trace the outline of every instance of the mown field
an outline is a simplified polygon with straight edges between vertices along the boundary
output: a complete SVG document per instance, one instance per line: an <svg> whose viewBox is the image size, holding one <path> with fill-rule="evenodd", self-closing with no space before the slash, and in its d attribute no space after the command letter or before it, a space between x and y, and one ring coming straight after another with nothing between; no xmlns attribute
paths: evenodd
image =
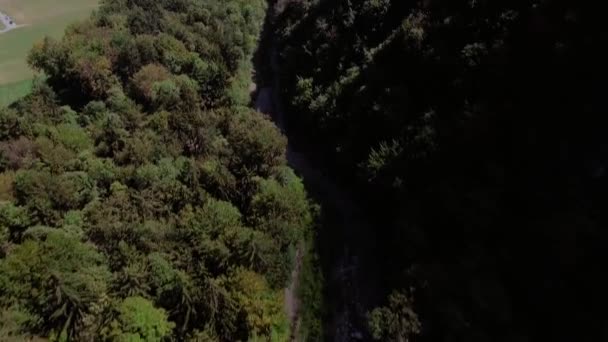
<svg viewBox="0 0 608 342"><path fill-rule="evenodd" d="M29 50L35 42L41 40L45 35L60 37L66 26L75 21L87 17L98 5L98 0L0 0L0 11L11 16L18 25L24 26L9 32L0 35L0 106L5 105L26 94L34 74L32 70L27 66L26 57Z"/></svg>

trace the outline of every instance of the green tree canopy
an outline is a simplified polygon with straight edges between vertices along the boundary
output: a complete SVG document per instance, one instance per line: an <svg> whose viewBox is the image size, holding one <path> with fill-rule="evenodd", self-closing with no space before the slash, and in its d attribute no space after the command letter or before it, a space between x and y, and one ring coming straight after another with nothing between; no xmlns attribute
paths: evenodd
<svg viewBox="0 0 608 342"><path fill-rule="evenodd" d="M117 320L119 332L111 339L121 342L158 342L163 341L165 337L169 336L175 324L168 322L166 311L155 308L152 302L141 297L128 297L117 307L118 315Z"/></svg>

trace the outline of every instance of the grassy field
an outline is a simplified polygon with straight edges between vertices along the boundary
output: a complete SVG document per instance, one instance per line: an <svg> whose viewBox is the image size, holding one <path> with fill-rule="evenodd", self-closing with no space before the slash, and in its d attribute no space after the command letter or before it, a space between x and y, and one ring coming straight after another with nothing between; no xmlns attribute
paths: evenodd
<svg viewBox="0 0 608 342"><path fill-rule="evenodd" d="M27 66L26 59L27 54L33 44L47 35L55 37L60 37L66 26L77 20L85 18L98 6L98 0L0 0L0 10L13 18L18 25L24 26L0 35L0 106L4 105L27 93L28 86L33 76L33 71Z"/></svg>
<svg viewBox="0 0 608 342"><path fill-rule="evenodd" d="M7 105L11 103L15 100L20 98L26 95L30 92L32 85L32 79L26 79L18 82L0 85L0 107Z"/></svg>

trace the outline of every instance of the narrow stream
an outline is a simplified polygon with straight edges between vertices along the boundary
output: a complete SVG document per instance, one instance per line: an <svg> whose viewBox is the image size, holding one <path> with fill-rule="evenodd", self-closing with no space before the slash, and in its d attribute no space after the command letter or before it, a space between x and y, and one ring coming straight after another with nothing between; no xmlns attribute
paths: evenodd
<svg viewBox="0 0 608 342"><path fill-rule="evenodd" d="M287 157L289 164L304 181L310 195L321 204L324 212L331 211L331 216L335 218L330 226L322 227L333 231L323 236L331 236L331 241L323 241L322 244L331 244L332 254L331 260L320 260L331 271L324 275L326 290L326 306L329 311L329 316L324 323L326 340L338 342L370 340L366 325L366 313L375 305L378 291L376 250L374 228L367 218L363 216L364 211L352 200L352 196L338 185L304 154L296 150L292 144L288 142ZM256 109L270 116L285 135L289 137L286 124L287 119L282 107L280 96L280 66L276 44L268 37L262 37L271 40L265 59L265 68L269 74L267 85L259 89L255 103ZM293 292L286 291L286 302L298 301L288 297L297 295ZM264 34L272 34L270 30L266 29ZM264 69L258 66L258 70Z"/></svg>

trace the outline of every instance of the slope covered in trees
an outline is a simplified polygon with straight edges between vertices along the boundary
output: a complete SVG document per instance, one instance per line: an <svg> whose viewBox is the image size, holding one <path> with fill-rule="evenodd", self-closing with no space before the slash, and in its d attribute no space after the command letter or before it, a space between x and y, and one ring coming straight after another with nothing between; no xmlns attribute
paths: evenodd
<svg viewBox="0 0 608 342"><path fill-rule="evenodd" d="M381 341L405 341L414 336L423 341L527 341L554 340L605 339L606 314L602 312L607 302L603 273L606 263L606 195L607 139L599 118L607 112L601 89L606 78L606 54L601 48L608 38L602 23L603 12L590 2L542 1L517 1L288 0L276 2L276 32L279 39L282 80L290 127L289 131L339 179L365 198L380 244L385 301L370 313L370 333Z"/></svg>
<svg viewBox="0 0 608 342"><path fill-rule="evenodd" d="M283 290L289 276L296 243L310 230L313 217L302 183L286 165L285 154L286 140L269 120L245 106L249 101L250 63L265 14L266 3L262 0L105 0L89 20L71 25L61 40L46 39L32 48L28 63L47 77L37 82L31 95L0 111L0 340L23 340L34 337L65 341L152 341L173 340L206 341L288 340L289 328L283 309Z"/></svg>

